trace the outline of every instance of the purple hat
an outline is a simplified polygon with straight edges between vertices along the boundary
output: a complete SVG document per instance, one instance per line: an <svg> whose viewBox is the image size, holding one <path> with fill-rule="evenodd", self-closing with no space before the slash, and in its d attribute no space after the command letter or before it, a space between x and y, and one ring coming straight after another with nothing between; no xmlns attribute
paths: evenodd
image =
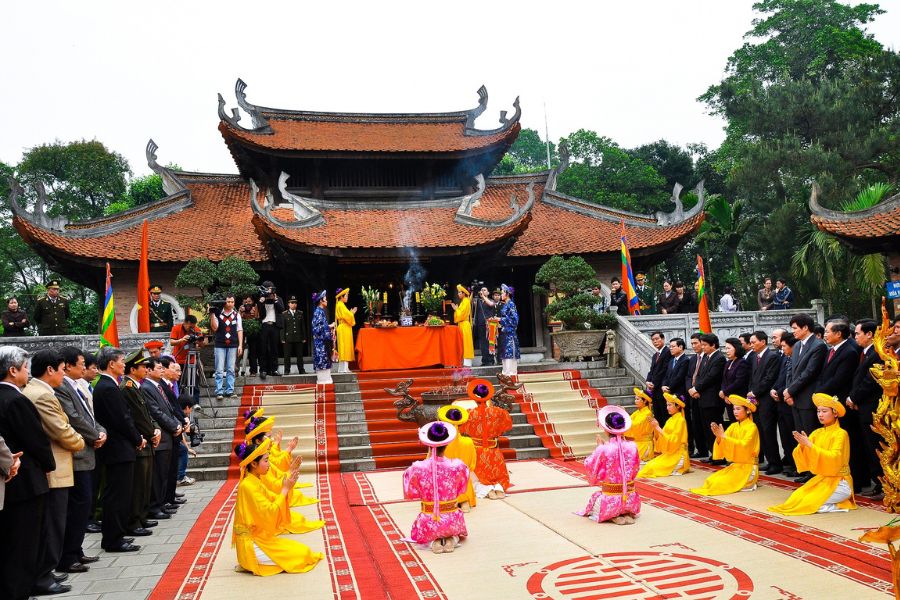
<svg viewBox="0 0 900 600"><path fill-rule="evenodd" d="M611 435L622 435L631 428L631 419L627 412L619 406L613 405L607 405L598 411L598 419L600 427Z"/></svg>
<svg viewBox="0 0 900 600"><path fill-rule="evenodd" d="M448 445L456 438L457 434L456 428L452 424L439 421L435 421L422 426L419 430L418 434L420 442L429 447L434 448Z"/></svg>
<svg viewBox="0 0 900 600"><path fill-rule="evenodd" d="M515 294L515 288L511 286L505 285L507 284L502 284L501 287L501 291L506 293L511 296Z"/></svg>
<svg viewBox="0 0 900 600"><path fill-rule="evenodd" d="M318 304L321 300L327 296L327 290L321 290L323 291L313 293L312 296L312 300L314 304Z"/></svg>

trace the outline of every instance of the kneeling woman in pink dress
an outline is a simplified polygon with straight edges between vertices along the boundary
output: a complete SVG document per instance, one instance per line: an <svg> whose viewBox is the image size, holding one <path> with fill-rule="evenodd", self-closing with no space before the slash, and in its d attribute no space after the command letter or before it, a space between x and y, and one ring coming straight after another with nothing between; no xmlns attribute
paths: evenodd
<svg viewBox="0 0 900 600"><path fill-rule="evenodd" d="M452 424L436 421L420 427L418 435L421 443L433 449L430 457L413 463L403 474L404 498L421 500L421 511L413 524L410 536L405 540L424 545L430 545L434 553L453 552L461 538L468 536L464 516L456 501L466 490L469 479L469 469L461 460L443 457L444 448L457 437L457 430Z"/></svg>
<svg viewBox="0 0 900 600"><path fill-rule="evenodd" d="M607 405L599 411L598 419L600 426L611 436L608 442L601 442L594 451L585 461L590 483L601 488L591 496L584 510L576 514L587 517L598 522L611 521L620 525L633 524L640 511L641 502L639 494L635 491L635 478L639 469L640 461L636 443L621 437L631 426L631 419L625 410L618 406Z"/></svg>

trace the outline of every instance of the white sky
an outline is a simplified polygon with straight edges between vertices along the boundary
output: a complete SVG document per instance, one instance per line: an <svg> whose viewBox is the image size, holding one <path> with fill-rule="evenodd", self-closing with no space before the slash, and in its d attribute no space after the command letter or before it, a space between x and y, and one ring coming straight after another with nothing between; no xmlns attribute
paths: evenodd
<svg viewBox="0 0 900 600"><path fill-rule="evenodd" d="M469 109L477 104L476 90L483 82L489 90L489 107L478 123L481 128L495 128L500 109L511 111L514 97L521 95L522 125L544 131L544 102L553 141L579 128L592 129L628 148L663 138L675 143L705 142L714 148L723 140L722 122L706 114L696 98L721 78L727 57L742 43L742 36L751 26L753 0L652 0L517 2L310 2L155 0L149 2L31 1L4 3L0 58L3 87L0 109L0 160L15 165L27 148L56 140L97 139L125 156L137 176L148 172L143 150L150 136L158 143L160 163L174 162L189 170L228 172L237 171L218 131L216 94L222 92L229 108L236 106L233 90L237 76L246 80L249 102L278 108L366 112L428 112ZM900 48L900 0L885 0L879 4L888 11L869 28L885 46Z"/></svg>

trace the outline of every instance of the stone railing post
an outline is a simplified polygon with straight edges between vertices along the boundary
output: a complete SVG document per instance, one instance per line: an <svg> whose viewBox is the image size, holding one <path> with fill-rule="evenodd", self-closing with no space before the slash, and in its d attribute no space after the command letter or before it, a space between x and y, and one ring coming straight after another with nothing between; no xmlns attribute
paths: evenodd
<svg viewBox="0 0 900 600"><path fill-rule="evenodd" d="M811 299L811 305L815 313L816 322L821 324L825 324L825 301L822 299Z"/></svg>

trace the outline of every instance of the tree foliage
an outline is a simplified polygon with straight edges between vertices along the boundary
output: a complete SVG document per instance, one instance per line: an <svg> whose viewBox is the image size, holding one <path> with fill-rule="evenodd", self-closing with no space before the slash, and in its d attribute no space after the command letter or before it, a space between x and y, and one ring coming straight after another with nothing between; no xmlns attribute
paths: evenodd
<svg viewBox="0 0 900 600"><path fill-rule="evenodd" d="M671 190L677 182L687 189L693 189L699 181L695 179L694 163L691 154L685 149L661 139L652 143L643 145L629 151L632 156L653 167L665 181L665 188Z"/></svg>
<svg viewBox="0 0 900 600"><path fill-rule="evenodd" d="M536 130L526 128L521 130L516 140L492 173L496 175L508 175L531 172L538 172L547 169L547 144L540 137ZM555 167L559 162L556 146L553 142L549 142L551 166Z"/></svg>
<svg viewBox="0 0 900 600"><path fill-rule="evenodd" d="M552 299L545 312L552 319L561 321L565 329L608 329L615 321L615 316L606 314L598 314L592 307L597 302L590 292L593 286L597 284L596 272L580 255L567 258L558 255L550 258L536 273L534 291Z"/></svg>

